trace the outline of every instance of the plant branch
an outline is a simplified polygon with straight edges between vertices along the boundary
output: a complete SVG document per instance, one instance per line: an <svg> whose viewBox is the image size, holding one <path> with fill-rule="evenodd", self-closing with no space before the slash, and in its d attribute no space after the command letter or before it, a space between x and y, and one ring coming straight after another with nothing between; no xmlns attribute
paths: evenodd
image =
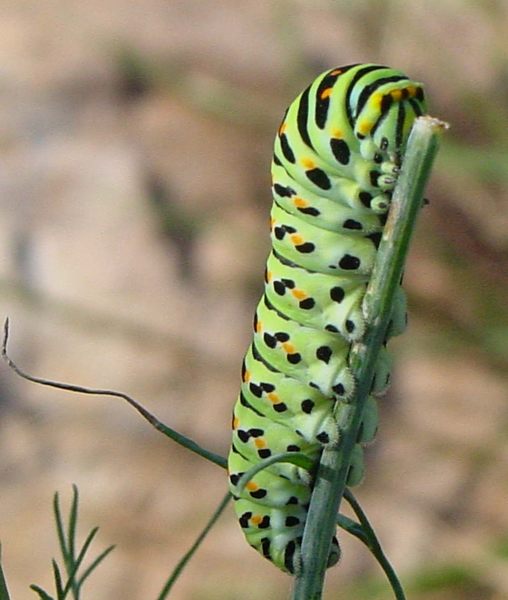
<svg viewBox="0 0 508 600"><path fill-rule="evenodd" d="M257 473L276 463L288 463L293 464L308 471L312 468L313 464L310 458L303 453L297 452L286 452L273 455L260 461L252 466L249 470L244 473L238 481L235 487L235 494L240 495L247 484Z"/></svg>
<svg viewBox="0 0 508 600"><path fill-rule="evenodd" d="M157 599L158 600L165 600L168 596L174 584L185 567L197 550L228 504L231 499L231 494L228 492L224 497L219 505L212 515L204 528L185 555L181 558L165 584Z"/></svg>
<svg viewBox="0 0 508 600"><path fill-rule="evenodd" d="M391 564L388 560L370 523L366 515L356 499L350 490L346 488L343 496L355 513L360 523L363 536L357 535L354 530L349 531L364 543L369 549L383 570L390 584L395 595L396 600L407 600L401 584Z"/></svg>
<svg viewBox="0 0 508 600"><path fill-rule="evenodd" d="M54 381L30 375L19 368L8 355L7 350L7 344L9 336L9 319L7 318L4 324L4 336L2 346L1 356L8 366L19 376L24 379L37 384L67 391L91 395L100 395L120 398L124 400L142 415L154 428L168 437L180 445L225 469L227 462L225 458L205 449L189 438L179 433L163 423L138 402L128 395L124 393L107 389L97 389Z"/></svg>
<svg viewBox="0 0 508 600"><path fill-rule="evenodd" d="M341 417L339 427L342 434L340 443L336 447L324 449L321 459L311 500L302 543L302 570L296 577L292 600L321 600L329 551L336 526L336 521L341 499L345 490L351 454L355 445L362 418L363 410L371 388L377 356L384 341L391 313L394 294L401 279L403 267L416 218L423 201L423 193L438 146L438 140L446 124L431 117L422 117L417 119L409 138L401 173L394 191L389 214L377 255L371 279L363 303L367 326L365 336L353 345L350 357L350 367L357 383L355 394Z"/></svg>
<svg viewBox="0 0 508 600"><path fill-rule="evenodd" d="M1 548L1 544L0 546L0 600L10 600L10 596L9 595L6 580L3 571L2 565Z"/></svg>

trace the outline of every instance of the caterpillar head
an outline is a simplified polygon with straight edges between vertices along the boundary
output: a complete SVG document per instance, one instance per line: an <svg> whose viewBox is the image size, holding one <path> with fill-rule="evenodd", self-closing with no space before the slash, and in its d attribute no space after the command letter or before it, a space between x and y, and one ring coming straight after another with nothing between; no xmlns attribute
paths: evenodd
<svg viewBox="0 0 508 600"><path fill-rule="evenodd" d="M426 109L422 84L409 80L401 73L394 74L394 70L390 70L390 75L384 78L379 70L375 72L376 77L370 84L364 85L355 101L354 134L360 142L360 152L365 159L381 163L387 160L399 166L408 137L415 119L426 112Z"/></svg>

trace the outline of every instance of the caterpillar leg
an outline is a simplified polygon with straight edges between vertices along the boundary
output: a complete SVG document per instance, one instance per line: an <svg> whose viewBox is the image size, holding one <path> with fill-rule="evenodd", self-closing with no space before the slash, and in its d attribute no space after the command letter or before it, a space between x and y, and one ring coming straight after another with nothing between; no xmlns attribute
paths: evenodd
<svg viewBox="0 0 508 600"><path fill-rule="evenodd" d="M364 467L364 456L363 449L358 443L354 448L351 454L351 459L347 477L347 486L352 487L358 485L363 481L365 468Z"/></svg>
<svg viewBox="0 0 508 600"><path fill-rule="evenodd" d="M394 297L391 318L387 332L387 339L400 335L404 332L407 326L407 298L403 288L399 286L396 291Z"/></svg>
<svg viewBox="0 0 508 600"><path fill-rule="evenodd" d="M392 365L393 367L393 359L384 346L383 345L378 355L375 366L375 372L371 390L371 393L376 396L381 396L385 394L390 384Z"/></svg>
<svg viewBox="0 0 508 600"><path fill-rule="evenodd" d="M363 413L362 421L357 438L357 443L363 445L367 445L373 442L376 436L379 422L377 400L372 396L368 396Z"/></svg>

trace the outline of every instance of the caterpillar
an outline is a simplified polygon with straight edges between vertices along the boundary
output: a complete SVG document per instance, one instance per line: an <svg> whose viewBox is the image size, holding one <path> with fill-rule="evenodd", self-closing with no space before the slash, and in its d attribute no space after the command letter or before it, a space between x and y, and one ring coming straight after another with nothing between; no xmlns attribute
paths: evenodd
<svg viewBox="0 0 508 600"><path fill-rule="evenodd" d="M409 79L402 72L377 64L353 64L323 72L288 107L276 136L272 165L271 251L267 261L264 292L255 312L253 339L242 365L242 384L232 417L232 444L228 460L229 483L239 522L249 544L289 575L300 572L301 544L313 483L314 468L307 470L289 463L276 463L258 472L241 491L236 486L241 476L261 460L281 452L302 452L317 466L323 446L339 443L341 433L338 427L339 415L354 394L355 382L347 362L352 343L362 338L366 327L362 305L413 120L426 112L422 85ZM384 347L378 358L372 388L349 467L347 485L357 485L363 478L363 446L374 440L378 422L376 397L386 391L390 375L390 358ZM399 287L386 339L404 331L406 317L404 293ZM333 566L341 557L337 538L333 540L327 564Z"/></svg>

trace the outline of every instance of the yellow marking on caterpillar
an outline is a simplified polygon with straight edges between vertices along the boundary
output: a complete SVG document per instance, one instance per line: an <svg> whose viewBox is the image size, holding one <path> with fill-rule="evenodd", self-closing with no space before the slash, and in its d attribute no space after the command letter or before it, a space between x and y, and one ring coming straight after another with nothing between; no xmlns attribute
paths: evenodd
<svg viewBox="0 0 508 600"><path fill-rule="evenodd" d="M256 333L260 333L263 329L263 327L261 321L258 320L256 324Z"/></svg>
<svg viewBox="0 0 508 600"><path fill-rule="evenodd" d="M263 518L261 515L253 515L250 519L251 523L254 525L258 525L262 522Z"/></svg>
<svg viewBox="0 0 508 600"><path fill-rule="evenodd" d="M287 123L285 122L281 124L279 128L279 136L283 135L286 131L287 127Z"/></svg>
<svg viewBox="0 0 508 600"><path fill-rule="evenodd" d="M267 271L267 281L270 282L272 281L273 277L273 275L271 271Z"/></svg>
<svg viewBox="0 0 508 600"><path fill-rule="evenodd" d="M302 166L307 169L312 169L315 167L315 163L309 158L302 158L301 161Z"/></svg>
<svg viewBox="0 0 508 600"><path fill-rule="evenodd" d="M257 448L260 449L265 448L266 446L266 441L262 438L257 438L254 443Z"/></svg>
<svg viewBox="0 0 508 600"><path fill-rule="evenodd" d="M379 93L374 93L376 94L373 94L369 102L373 105L372 106L380 110L383 97L383 94Z"/></svg>
<svg viewBox="0 0 508 600"><path fill-rule="evenodd" d="M308 206L309 204L309 202L297 196L293 198L293 203L296 207L303 208Z"/></svg>
<svg viewBox="0 0 508 600"><path fill-rule="evenodd" d="M339 139L343 137L343 133L341 129L335 128L333 128L331 132L332 136L333 137Z"/></svg>
<svg viewBox="0 0 508 600"><path fill-rule="evenodd" d="M252 491L256 491L259 487L257 484L252 481L249 481L245 486L247 490Z"/></svg>
<svg viewBox="0 0 508 600"><path fill-rule="evenodd" d="M320 99L323 100L330 97L332 93L333 89L334 88L329 87L322 91L320 95Z"/></svg>
<svg viewBox="0 0 508 600"><path fill-rule="evenodd" d="M243 381L245 382L249 382L251 378L251 374L250 371L246 370L244 374Z"/></svg>
<svg viewBox="0 0 508 600"><path fill-rule="evenodd" d="M303 237L301 235L297 234L291 234L290 238L292 242L295 246L297 245L301 245L304 241Z"/></svg>
<svg viewBox="0 0 508 600"><path fill-rule="evenodd" d="M290 291L292 292L291 293L296 299L301 300L307 297L307 294L303 291L298 289L294 289Z"/></svg>
<svg viewBox="0 0 508 600"><path fill-rule="evenodd" d="M283 349L289 354L293 354L295 350L295 349L294 345L290 342L286 342L282 343L282 345Z"/></svg>
<svg viewBox="0 0 508 600"><path fill-rule="evenodd" d="M358 126L359 133L363 135L367 135L370 131L372 129L373 123L369 121L362 121Z"/></svg>
<svg viewBox="0 0 508 600"><path fill-rule="evenodd" d="M332 76L338 75L342 73L342 70L340 69L333 69L335 70L331 71L330 75L334 75Z"/></svg>
<svg viewBox="0 0 508 600"><path fill-rule="evenodd" d="M275 392L270 392L267 396L270 402L271 402L274 404L275 404L279 403L280 399L278 395L279 394L273 393Z"/></svg>
<svg viewBox="0 0 508 600"><path fill-rule="evenodd" d="M416 94L416 87L414 86L408 86L406 89L410 97L414 97Z"/></svg>
<svg viewBox="0 0 508 600"><path fill-rule="evenodd" d="M270 219L270 228L272 231L276 223L276 221L273 217L271 218Z"/></svg>
<svg viewBox="0 0 508 600"><path fill-rule="evenodd" d="M391 92L391 96L394 101L400 101L402 97L402 90L394 90Z"/></svg>
<svg viewBox="0 0 508 600"><path fill-rule="evenodd" d="M238 418L236 417L234 417L233 420L233 429L238 429L240 422Z"/></svg>

